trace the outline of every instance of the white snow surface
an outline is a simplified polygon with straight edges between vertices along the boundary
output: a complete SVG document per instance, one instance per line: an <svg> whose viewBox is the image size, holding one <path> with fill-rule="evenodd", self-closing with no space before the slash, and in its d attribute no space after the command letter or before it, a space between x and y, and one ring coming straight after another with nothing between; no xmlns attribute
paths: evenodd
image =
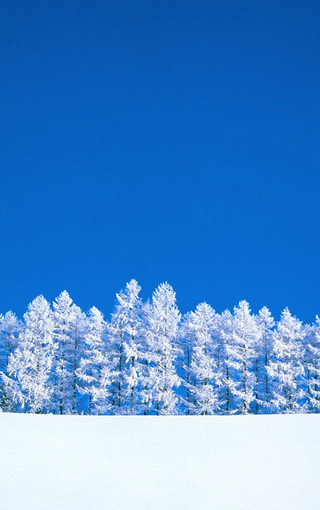
<svg viewBox="0 0 320 510"><path fill-rule="evenodd" d="M105 417L4 414L0 415L1 444L0 449L0 508L8 510L88 510L159 510L249 510L319 510L320 503L320 415L302 415L187 417Z"/></svg>

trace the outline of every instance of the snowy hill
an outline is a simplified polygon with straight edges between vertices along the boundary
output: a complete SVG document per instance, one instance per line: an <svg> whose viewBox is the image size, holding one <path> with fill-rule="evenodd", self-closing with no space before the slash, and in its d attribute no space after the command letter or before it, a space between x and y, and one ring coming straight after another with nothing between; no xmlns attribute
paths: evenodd
<svg viewBox="0 0 320 510"><path fill-rule="evenodd" d="M0 491L1 508L8 510L135 510L139 509L166 510L289 510L318 510L320 497L320 416L312 415L239 416L229 417L106 417L0 414L1 443L0 450Z"/></svg>

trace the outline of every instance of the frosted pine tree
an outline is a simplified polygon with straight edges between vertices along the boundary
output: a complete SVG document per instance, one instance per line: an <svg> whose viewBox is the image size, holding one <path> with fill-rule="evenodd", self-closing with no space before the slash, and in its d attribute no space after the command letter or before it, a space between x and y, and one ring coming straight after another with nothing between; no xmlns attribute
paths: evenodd
<svg viewBox="0 0 320 510"><path fill-rule="evenodd" d="M153 391L153 411L157 414L169 415L178 413L178 398L176 392L176 388L180 385L180 380L177 374L175 365L177 357L179 353L178 342L178 327L181 319L181 315L176 304L176 296L171 286L167 282L159 285L153 294L152 301L147 318L147 341L150 348L151 358L148 374L149 380L149 386Z"/></svg>
<svg viewBox="0 0 320 510"><path fill-rule="evenodd" d="M222 414L226 404L225 396L226 382L225 376L226 374L226 365L224 357L225 353L225 348L223 336L223 321L225 320L224 326L227 327L227 321L225 316L215 313L215 319L212 333L213 337L212 346L214 381L217 404L216 414ZM232 325L233 317L231 316L230 326Z"/></svg>
<svg viewBox="0 0 320 510"><path fill-rule="evenodd" d="M281 314L281 319L277 325L277 329L274 335L273 360L270 364L270 369L269 371L272 376L272 388L273 398L272 403L276 412L285 413L298 413L303 411L303 405L305 397L303 390L300 387L301 379L304 373L303 362L304 349L302 341L305 335L303 330L301 321L292 315L287 307Z"/></svg>
<svg viewBox="0 0 320 510"><path fill-rule="evenodd" d="M52 313L48 301L42 296L38 296L28 305L28 310L24 315L24 319L25 325L19 336L19 343L14 353L10 355L8 366L8 376L4 376L4 381L13 399L20 402L23 407L30 413L38 413L47 412L50 407L52 396L52 388L50 377L54 354L53 333L53 322Z"/></svg>
<svg viewBox="0 0 320 510"><path fill-rule="evenodd" d="M149 301L143 303L141 317L142 319L140 332L141 336L140 349L141 356L140 371L140 392L141 410L142 414L146 415L152 412L153 394L152 380L150 376L150 371L152 367L153 357L153 346L151 342L151 338L148 332L148 318L151 312L152 307Z"/></svg>
<svg viewBox="0 0 320 510"><path fill-rule="evenodd" d="M108 326L108 334L111 351L113 370L112 376L113 378L112 390L113 394L113 406L114 414L140 414L142 403L141 398L142 382L140 378L142 367L142 327L142 321L141 317L142 305L139 295L141 288L136 280L133 279L127 283L125 289L119 292L116 296L117 301L115 310L112 315L110 324Z"/></svg>
<svg viewBox="0 0 320 510"><path fill-rule="evenodd" d="M53 312L54 328L55 352L54 375L54 401L55 405L54 412L61 414L71 414L73 411L73 384L74 380L73 367L75 343L71 333L73 321L75 320L73 302L67 291L63 291L55 300L53 303L54 314Z"/></svg>
<svg viewBox="0 0 320 510"><path fill-rule="evenodd" d="M17 345L18 340L18 336L21 329L21 322L13 312L9 310L4 316L0 315L0 370L6 373L10 354L13 352Z"/></svg>
<svg viewBox="0 0 320 510"><path fill-rule="evenodd" d="M81 360L85 356L86 350L86 336L88 332L89 325L88 324L88 319L85 313L77 305L73 304L72 307L72 320L70 323L70 337L72 341L73 351L71 356L72 388L72 405L71 410L72 414L84 413L87 410L86 403L82 401L86 398L82 393L82 398L80 398L81 392L79 394L78 388L82 388L82 381L79 379L78 372Z"/></svg>
<svg viewBox="0 0 320 510"><path fill-rule="evenodd" d="M3 316L0 316L0 373L7 375L10 355L13 353L17 345L19 333L21 329L21 323L15 314L11 310ZM5 384L1 383L0 391L1 391L0 399L1 405L1 409L5 411L14 411L14 406L8 393L7 392Z"/></svg>
<svg viewBox="0 0 320 510"><path fill-rule="evenodd" d="M100 415L109 412L111 407L110 400L110 385L111 381L110 362L108 355L106 343L106 333L105 328L106 326L103 315L96 307L92 307L89 312L88 319L88 328L85 341L84 357L81 359L77 374L81 383L78 389L83 394L88 396L88 414L95 414Z"/></svg>
<svg viewBox="0 0 320 510"><path fill-rule="evenodd" d="M219 320L217 337L220 345L219 354L220 361L219 366L219 378L220 382L219 395L219 407L223 409L223 414L234 414L236 411L236 397L237 393L236 389L237 385L237 374L239 366L237 359L238 355L233 334L233 326L234 318L230 311L226 310L221 315Z"/></svg>
<svg viewBox="0 0 320 510"><path fill-rule="evenodd" d="M261 411L267 414L270 412L271 408L270 376L269 374L272 349L273 335L273 329L275 322L268 308L264 306L259 312L257 319L260 331L260 335L259 340L256 345L256 358L255 362L256 382L256 411L257 415Z"/></svg>
<svg viewBox="0 0 320 510"><path fill-rule="evenodd" d="M256 319L251 313L249 305L247 301L243 300L234 308L233 333L233 339L237 354L237 361L238 377L237 392L238 410L243 414L248 414L255 400L255 386L256 380L254 371L255 349L257 343L260 339L260 333Z"/></svg>
<svg viewBox="0 0 320 510"><path fill-rule="evenodd" d="M316 323L311 326L307 325L305 328L305 357L304 361L306 382L307 386L307 403L306 410L315 413L320 413L320 319L317 315L316 319Z"/></svg>
<svg viewBox="0 0 320 510"><path fill-rule="evenodd" d="M191 368L191 356L194 339L193 331L192 330L190 312L187 312L184 316L179 328L179 334L178 336L179 340L180 354L178 358L181 372L181 398L183 409L187 415L193 414L194 408L194 400L191 392L191 388L194 384L194 380L192 379Z"/></svg>
<svg viewBox="0 0 320 510"><path fill-rule="evenodd" d="M219 409L217 386L215 382L214 361L213 353L214 349L213 339L215 334L216 324L216 314L212 307L206 303L202 303L196 306L195 312L190 312L189 322L189 326L193 339L193 344L190 367L191 378L193 382L189 387L190 392L193 399L191 406L194 414L213 414Z"/></svg>
<svg viewBox="0 0 320 510"><path fill-rule="evenodd" d="M138 414L141 410L140 380L142 359L142 341L143 343L141 312L142 303L139 294L141 289L136 280L131 280L126 286L125 293L122 294L122 299L119 303L123 310L124 342L124 349L126 360L124 371L124 394L125 398L124 411L129 414Z"/></svg>

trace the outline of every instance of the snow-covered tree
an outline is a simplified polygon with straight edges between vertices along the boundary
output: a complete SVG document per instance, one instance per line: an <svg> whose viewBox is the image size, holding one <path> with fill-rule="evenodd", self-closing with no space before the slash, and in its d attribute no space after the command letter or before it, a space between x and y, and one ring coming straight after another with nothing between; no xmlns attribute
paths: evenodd
<svg viewBox="0 0 320 510"><path fill-rule="evenodd" d="M265 306L259 311L257 319L260 331L260 335L255 347L256 349L255 369L256 375L256 386L255 391L256 413L262 412L269 413L271 408L271 398L269 377L270 363L272 350L273 332L273 328L275 324L274 318L273 318L269 309Z"/></svg>
<svg viewBox="0 0 320 510"><path fill-rule="evenodd" d="M167 283L161 283L153 293L151 306L149 308L147 318L147 340L149 347L150 357L150 361L148 373L149 382L148 387L152 388L153 394L152 400L153 404L152 410L158 415L177 414L178 410L178 398L176 393L176 389L180 384L180 379L177 374L175 363L179 352L178 343L178 327L181 319L181 315L176 304L176 295L171 286Z"/></svg>
<svg viewBox="0 0 320 510"><path fill-rule="evenodd" d="M10 355L13 353L17 345L19 333L21 329L21 323L15 314L11 310L3 316L0 316L0 373L7 374ZM6 387L2 382L1 384L0 393L0 401L1 409L5 411L14 411L14 406L9 395L7 394Z"/></svg>
<svg viewBox="0 0 320 510"><path fill-rule="evenodd" d="M143 303L140 297L140 287L136 280L131 280L116 296L116 307L107 324L101 312L93 306L87 315L73 303L67 291L63 291L54 301L52 310L43 296L39 296L30 304L22 322L11 312L0 316L0 411L49 412L67 414L223 414L320 412L320 317L314 323L305 326L285 308L276 327L268 307L263 307L257 315L252 314L248 302L241 301L232 314L228 309L219 316L208 303L200 303L194 311L185 314L182 323L173 288L167 282L158 286L149 302Z"/></svg>
<svg viewBox="0 0 320 510"><path fill-rule="evenodd" d="M238 410L243 414L250 412L250 408L255 399L255 386L256 380L254 372L255 348L257 343L260 339L260 333L256 319L251 313L249 305L247 301L243 300L234 308L233 333L233 339L236 350L236 364L238 371L238 381L236 393L238 402Z"/></svg>
<svg viewBox="0 0 320 510"><path fill-rule="evenodd" d="M117 300L115 310L108 325L108 336L110 345L113 370L112 374L113 382L112 386L113 400L113 408L114 414L140 414L142 404L140 392L141 388L140 374L142 361L141 357L142 327L141 310L142 304L139 294L141 289L136 280L133 279L127 283L125 289L119 292L116 296Z"/></svg>
<svg viewBox="0 0 320 510"><path fill-rule="evenodd" d="M216 312L213 330L213 336L212 351L213 361L214 381L217 404L216 414L224 414L224 409L226 405L226 391L224 391L230 382L230 374L228 369L229 380L227 380L227 370L225 356L229 349L229 365L231 365L230 355L232 352L232 339L230 339L230 333L232 332L233 316L229 313L225 312L219 316ZM232 385L232 381L228 389L229 392Z"/></svg>
<svg viewBox="0 0 320 510"><path fill-rule="evenodd" d="M234 318L232 314L229 310L225 310L220 316L218 324L218 332L217 336L220 345L219 350L219 356L220 360L219 367L219 378L220 382L219 393L219 407L222 408L222 414L234 414L236 411L236 404L237 370L238 366L237 361L237 352L233 334L233 324Z"/></svg>
<svg viewBox="0 0 320 510"><path fill-rule="evenodd" d="M193 341L190 368L190 373L192 384L189 383L189 389L192 399L192 404L190 401L190 406L194 414L213 414L219 408L217 387L215 383L214 372L214 358L213 354L214 348L213 340L216 328L216 314L212 307L206 303L202 303L196 306L195 312L191 312L189 318L188 325Z"/></svg>
<svg viewBox="0 0 320 510"><path fill-rule="evenodd" d="M191 312L187 312L183 317L182 321L179 328L179 332L178 336L179 340L180 354L178 357L178 364L181 374L181 398L183 411L188 415L193 414L194 404L193 397L191 393L191 387L194 383L191 372L191 356L194 337L191 322Z"/></svg>
<svg viewBox="0 0 320 510"><path fill-rule="evenodd" d="M54 314L53 312L54 328L55 352L54 375L54 412L61 414L71 414L73 411L74 372L74 355L75 343L72 334L72 326L75 318L73 302L67 291L63 291L55 300L53 303Z"/></svg>
<svg viewBox="0 0 320 510"><path fill-rule="evenodd" d="M79 368L77 370L77 375L81 382L78 388L80 393L88 395L88 414L95 414L100 415L110 411L111 407L110 398L110 385L111 381L110 362L108 355L106 343L106 326L103 315L96 307L92 307L89 312L87 324L88 328L85 340L86 344L84 351L84 357L81 359Z"/></svg>
<svg viewBox="0 0 320 510"><path fill-rule="evenodd" d="M143 335L142 337L141 309L142 303L139 294L141 289L136 280L131 280L126 286L126 291L122 295L122 300L119 301L119 305L122 307L125 317L123 321L124 331L124 349L126 360L124 371L124 395L126 399L124 406L124 411L130 414L139 414L141 407L140 383L139 378L141 374Z"/></svg>
<svg viewBox="0 0 320 510"><path fill-rule="evenodd" d="M86 403L82 400L86 398L85 394L81 399L81 393L77 390L82 387L82 382L78 375L81 359L85 357L86 353L86 337L89 328L87 315L76 305L72 304L72 320L70 323L70 337L72 341L73 351L71 356L72 388L72 406L71 410L72 414L84 413L86 410Z"/></svg>
<svg viewBox="0 0 320 510"><path fill-rule="evenodd" d="M306 410L315 413L320 413L320 319L317 315L316 320L316 324L309 326L308 324L305 328L305 357L304 361L306 382L307 386L307 403Z"/></svg>
<svg viewBox="0 0 320 510"><path fill-rule="evenodd" d="M304 372L303 363L304 350L302 341L305 335L301 321L292 315L287 307L281 314L281 318L277 325L277 329L274 334L273 357L269 371L272 377L272 390L273 396L272 403L276 412L285 413L297 413L303 411L303 403L305 396L299 385Z"/></svg>
<svg viewBox="0 0 320 510"><path fill-rule="evenodd" d="M28 305L28 310L24 315L24 319L25 325L19 336L19 342L17 347L13 353L9 356L8 371L8 375L2 376L8 392L15 401L19 401L28 412L35 413L47 412L50 406L52 395L52 388L50 377L54 354L53 331L54 324L51 310L48 301L42 296L38 296Z"/></svg>
<svg viewBox="0 0 320 510"><path fill-rule="evenodd" d="M152 339L148 333L148 318L151 313L152 306L149 300L148 302L142 304L141 313L141 320L140 339L141 337L140 346L141 363L139 367L140 391L141 410L142 414L146 415L152 412L153 394L152 380L150 376L150 372L153 360L153 346Z"/></svg>
<svg viewBox="0 0 320 510"><path fill-rule="evenodd" d="M18 337L21 327L21 322L17 317L12 311L8 311L4 316L0 316L0 370L6 372L10 354L13 352L17 345Z"/></svg>

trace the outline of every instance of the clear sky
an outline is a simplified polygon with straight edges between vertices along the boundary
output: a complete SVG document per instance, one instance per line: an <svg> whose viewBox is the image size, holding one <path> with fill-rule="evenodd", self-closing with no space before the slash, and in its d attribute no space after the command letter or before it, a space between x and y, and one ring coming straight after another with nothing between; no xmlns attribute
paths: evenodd
<svg viewBox="0 0 320 510"><path fill-rule="evenodd" d="M255 312L266 303L277 317L286 304L299 318L310 322L320 310L320 126L320 1L139 0L89 1L6 0L1 4L0 31L0 101L1 107L0 174L0 310L5 313L10 307L22 315L29 301L41 292L50 300L66 287L77 304L86 309L95 304L108 315L113 306L115 294L132 276L140 281L145 299L161 281L168 280L177 292L178 303L183 313L205 299L219 312L246 298Z"/></svg>

